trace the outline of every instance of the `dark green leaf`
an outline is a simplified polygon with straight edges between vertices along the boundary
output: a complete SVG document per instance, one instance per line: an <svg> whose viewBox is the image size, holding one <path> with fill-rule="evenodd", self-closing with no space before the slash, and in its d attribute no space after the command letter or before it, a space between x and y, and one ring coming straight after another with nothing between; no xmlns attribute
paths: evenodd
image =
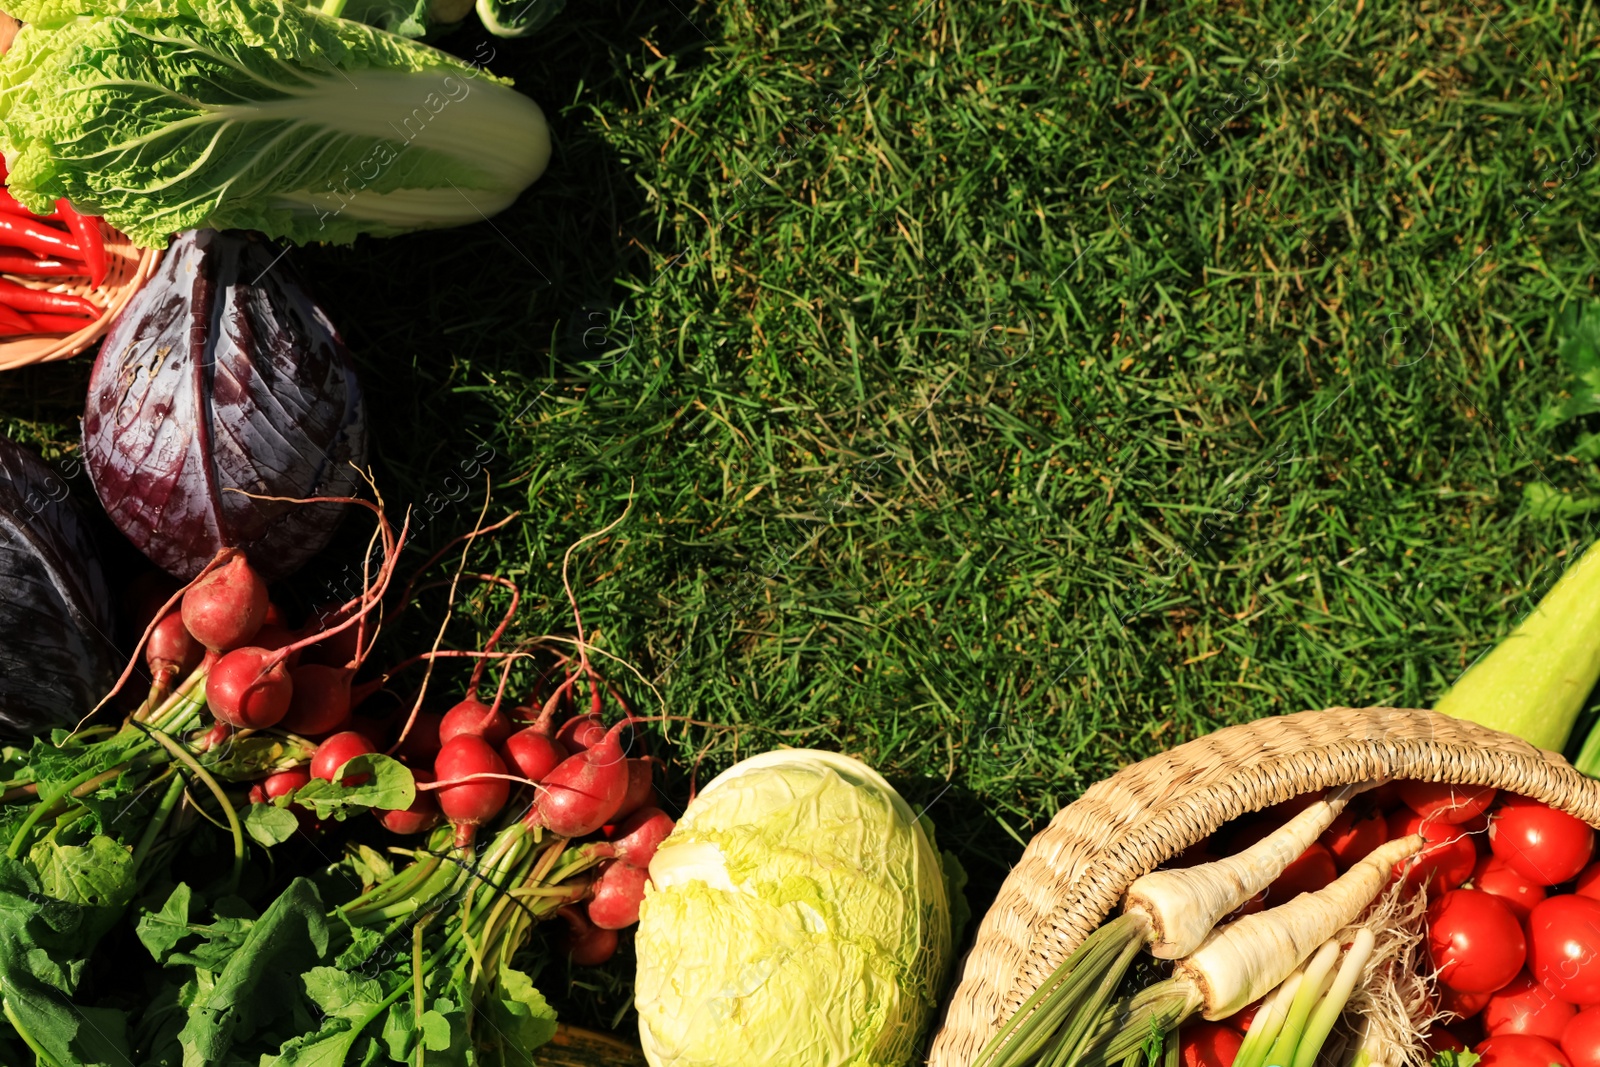
<svg viewBox="0 0 1600 1067"><path fill-rule="evenodd" d="M387 810L404 810L415 801L415 781L409 769L395 760L379 754L366 754L352 759L340 769L340 782L331 782L317 778L277 801L281 807L291 802L315 809L318 818L325 819L331 816L342 819L376 808ZM367 773L367 780L356 786L343 785L341 780Z"/></svg>
<svg viewBox="0 0 1600 1067"><path fill-rule="evenodd" d="M367 1018L384 998L384 989L378 981L361 977L333 967L314 967L301 976L308 996L329 1016L353 1020Z"/></svg>
<svg viewBox="0 0 1600 1067"><path fill-rule="evenodd" d="M489 1014L496 1036L518 1052L526 1053L549 1042L556 1032L557 1017L529 976L508 966L500 969L498 995L490 1001Z"/></svg>
<svg viewBox="0 0 1600 1067"><path fill-rule="evenodd" d="M244 821L245 829L258 844L269 848L290 839L298 829L299 822L294 812L271 804L251 804Z"/></svg>
<svg viewBox="0 0 1600 1067"><path fill-rule="evenodd" d="M192 892L187 884L180 883L172 892L159 912L153 913L146 911L140 917L136 925L136 931L139 938L158 963L165 964L168 956L182 939L190 934L189 915Z"/></svg>

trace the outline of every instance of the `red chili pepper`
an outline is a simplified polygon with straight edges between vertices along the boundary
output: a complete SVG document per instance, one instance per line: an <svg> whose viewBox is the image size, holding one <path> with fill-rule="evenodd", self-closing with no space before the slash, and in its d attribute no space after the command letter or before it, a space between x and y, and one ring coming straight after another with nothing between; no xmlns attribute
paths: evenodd
<svg viewBox="0 0 1600 1067"><path fill-rule="evenodd" d="M89 272L86 264L73 260L39 258L24 250L16 248L0 247L0 274L10 274L30 276L86 276Z"/></svg>
<svg viewBox="0 0 1600 1067"><path fill-rule="evenodd" d="M83 316L92 319L98 318L102 310L86 299L70 294L33 289L5 279L0 279L0 303L20 311Z"/></svg>
<svg viewBox="0 0 1600 1067"><path fill-rule="evenodd" d="M91 324L87 321L71 316L52 314L27 314L27 318L32 326L30 332L57 333L69 334L75 333Z"/></svg>
<svg viewBox="0 0 1600 1067"><path fill-rule="evenodd" d="M75 237L88 265L91 285L99 286L104 280L107 272L107 256L97 220L87 218L75 210L65 198L56 201L58 211Z"/></svg>
<svg viewBox="0 0 1600 1067"><path fill-rule="evenodd" d="M42 216L29 210L7 190L0 189L0 209L29 218L38 219L62 220L63 216L59 210Z"/></svg>
<svg viewBox="0 0 1600 1067"><path fill-rule="evenodd" d="M0 240L7 244L20 246L43 257L68 257L82 260L85 256L78 245L63 231L47 225L41 220L0 212Z"/></svg>
<svg viewBox="0 0 1600 1067"><path fill-rule="evenodd" d="M38 331L35 325L22 313L8 307L0 306L0 333L5 335L33 333Z"/></svg>

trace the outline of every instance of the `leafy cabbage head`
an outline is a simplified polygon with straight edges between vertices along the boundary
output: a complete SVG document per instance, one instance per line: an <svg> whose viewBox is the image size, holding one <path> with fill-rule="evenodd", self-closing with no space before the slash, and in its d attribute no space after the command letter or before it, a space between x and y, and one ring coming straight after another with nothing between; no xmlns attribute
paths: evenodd
<svg viewBox="0 0 1600 1067"><path fill-rule="evenodd" d="M645 1055L654 1067L897 1067L911 1062L952 960L952 893L929 827L879 774L850 757L820 751L780 750L746 760L717 777L697 796L652 861L637 937L636 1000Z"/></svg>
<svg viewBox="0 0 1600 1067"><path fill-rule="evenodd" d="M191 228L250 229L294 241L347 243L363 232L381 235L478 221L506 207L542 172L550 155L548 130L538 105L471 64L406 38L279 0L13 0L6 10L27 23L0 62L0 147L7 158L10 191L33 211L48 211L62 197L148 246L164 246L170 234Z"/></svg>

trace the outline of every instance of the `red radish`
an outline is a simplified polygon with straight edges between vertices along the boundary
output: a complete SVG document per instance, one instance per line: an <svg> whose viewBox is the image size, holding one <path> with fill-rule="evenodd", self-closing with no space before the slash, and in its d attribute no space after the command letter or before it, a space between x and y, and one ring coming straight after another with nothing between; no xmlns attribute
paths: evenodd
<svg viewBox="0 0 1600 1067"><path fill-rule="evenodd" d="M1400 798L1413 811L1427 818L1437 818L1452 824L1464 823L1485 812L1494 800L1497 792L1496 788L1484 786L1466 786L1447 783L1433 783L1407 780L1400 784Z"/></svg>
<svg viewBox="0 0 1600 1067"><path fill-rule="evenodd" d="M277 604L269 599L263 620L263 625L285 626L286 621L282 611Z"/></svg>
<svg viewBox="0 0 1600 1067"><path fill-rule="evenodd" d="M235 551L228 562L206 574L186 591L182 600L181 613L184 624L197 641L209 649L224 652L240 647L250 640L265 622L268 606L267 584L249 565L244 555Z"/></svg>
<svg viewBox="0 0 1600 1067"><path fill-rule="evenodd" d="M1314 842L1308 849L1288 865L1267 890L1267 900L1273 907L1305 892L1314 892L1332 883L1338 875L1332 855L1324 845Z"/></svg>
<svg viewBox="0 0 1600 1067"><path fill-rule="evenodd" d="M226 743L235 731L234 727L225 722L217 722L202 738L198 746L199 750L205 752L211 751Z"/></svg>
<svg viewBox="0 0 1600 1067"><path fill-rule="evenodd" d="M349 720L351 712L351 682L354 672L350 668L330 667L319 664L301 664L290 671L294 692L287 712L279 724L282 729L306 736L325 734L342 726Z"/></svg>
<svg viewBox="0 0 1600 1067"><path fill-rule="evenodd" d="M569 755L560 742L540 731L537 726L529 726L510 735L500 749L507 765L517 768L517 773L532 781L539 782Z"/></svg>
<svg viewBox="0 0 1600 1067"><path fill-rule="evenodd" d="M310 766L311 776L331 782L340 768L358 756L375 752L376 748L366 736L356 730L348 730L333 735L322 741L315 751ZM348 786L355 786L363 783L370 777L364 773L342 778L341 783Z"/></svg>
<svg viewBox="0 0 1600 1067"><path fill-rule="evenodd" d="M588 918L600 929L617 930L637 923L645 886L648 880L648 871L620 861L612 861L605 865L600 876L592 887L593 895L586 907Z"/></svg>
<svg viewBox="0 0 1600 1067"><path fill-rule="evenodd" d="M1532 908L1546 897L1545 889L1512 868L1493 855L1479 858L1472 877L1473 887L1501 898L1507 905L1520 922L1525 922Z"/></svg>
<svg viewBox="0 0 1600 1067"><path fill-rule="evenodd" d="M184 675L198 667L205 650L189 633L183 623L180 612L174 611L166 615L151 631L145 649L146 662L154 673L159 674L165 670L177 675Z"/></svg>
<svg viewBox="0 0 1600 1067"><path fill-rule="evenodd" d="M568 719L556 733L556 737L570 753L577 754L599 743L608 733L600 716L596 713L589 713Z"/></svg>
<svg viewBox="0 0 1600 1067"><path fill-rule="evenodd" d="M352 715L347 727L348 730L359 734L366 739L374 752L382 751L386 746L385 740L387 733L384 723L372 717L361 715ZM353 687L353 704L358 690L363 687Z"/></svg>
<svg viewBox="0 0 1600 1067"><path fill-rule="evenodd" d="M628 782L623 801L613 816L612 820L622 819L645 807L653 797L653 763L647 758L629 758L627 762Z"/></svg>
<svg viewBox="0 0 1600 1067"><path fill-rule="evenodd" d="M1590 1008L1577 1013L1567 1026L1560 1041L1562 1049L1571 1060L1574 1067L1600 1067L1600 1008Z"/></svg>
<svg viewBox="0 0 1600 1067"><path fill-rule="evenodd" d="M1573 1067L1567 1058L1556 1044L1544 1038L1517 1034L1494 1035L1480 1043L1474 1050L1481 1057L1477 1067Z"/></svg>
<svg viewBox="0 0 1600 1067"><path fill-rule="evenodd" d="M1528 968L1530 975L1564 1001L1585 1008L1600 1005L1600 955L1595 948L1600 932L1600 901L1572 894L1549 897L1534 907L1527 922L1528 948Z"/></svg>
<svg viewBox="0 0 1600 1067"><path fill-rule="evenodd" d="M1472 837L1465 828L1434 819L1426 819L1406 808L1398 808L1388 816L1388 836L1391 841L1419 832L1428 843L1405 872L1404 881L1408 894L1425 885L1429 897L1436 897L1446 891L1458 887L1470 877L1478 857Z"/></svg>
<svg viewBox="0 0 1600 1067"><path fill-rule="evenodd" d="M500 745L511 735L511 724L503 713L480 701L469 697L456 705L444 714L439 730L440 743L447 743L454 737L466 734L481 737L491 745Z"/></svg>
<svg viewBox="0 0 1600 1067"><path fill-rule="evenodd" d="M443 717L436 712L420 711L401 745L395 754L396 758L413 767L431 765L438 753L442 743L439 736L439 726Z"/></svg>
<svg viewBox="0 0 1600 1067"><path fill-rule="evenodd" d="M1489 829L1490 846L1496 856L1517 871L1545 886L1552 886L1573 878L1589 863L1594 849L1594 832L1589 826L1573 816L1526 797L1508 796L1492 817Z"/></svg>
<svg viewBox="0 0 1600 1067"><path fill-rule="evenodd" d="M613 840L606 843L609 847L609 854L630 865L646 869L662 841L670 834L675 825L674 820L659 808L647 807L634 813L621 823Z"/></svg>
<svg viewBox="0 0 1600 1067"><path fill-rule="evenodd" d="M1210 1022L1191 1022L1182 1026L1178 1033L1179 1054L1182 1067L1232 1067L1244 1039L1238 1032L1223 1024Z"/></svg>
<svg viewBox="0 0 1600 1067"><path fill-rule="evenodd" d="M1576 1013L1575 1007L1556 998L1552 992L1534 981L1526 972L1522 972L1509 983L1491 996L1483 1010L1483 1020L1489 1035L1508 1033L1528 1034L1559 1042L1567 1025Z"/></svg>
<svg viewBox="0 0 1600 1067"><path fill-rule="evenodd" d="M494 749L482 737L462 733L444 743L435 762L435 773L439 782L452 783L438 790L438 803L445 815L456 828L455 846L462 848L470 846L477 826L494 818L504 806L509 796L510 784L505 778L486 778L457 782L476 774L506 774L506 766Z"/></svg>
<svg viewBox="0 0 1600 1067"><path fill-rule="evenodd" d="M1339 814L1329 828L1318 840L1331 852L1337 870L1342 873L1388 839L1387 824L1383 815L1375 812L1366 816L1358 818L1347 809Z"/></svg>
<svg viewBox="0 0 1600 1067"><path fill-rule="evenodd" d="M592 924L578 906L568 905L558 909L568 928L556 935L557 949L565 952L573 964L580 966L597 966L609 960L616 950L618 943L617 931L599 928Z"/></svg>
<svg viewBox="0 0 1600 1067"><path fill-rule="evenodd" d="M273 774L252 786L250 792L251 803L264 803L278 797L288 795L310 781L310 776L303 768L296 768Z"/></svg>
<svg viewBox="0 0 1600 1067"><path fill-rule="evenodd" d="M628 781L627 762L621 751L617 735L632 719L624 719L603 735L598 743L569 757L546 775L527 818L530 826L541 825L560 837L573 838L590 834L612 819L627 792Z"/></svg>
<svg viewBox="0 0 1600 1067"><path fill-rule="evenodd" d="M284 717L292 698L292 679L281 662L264 667L272 653L259 648L247 646L225 653L212 667L206 679L205 693L208 706L217 719L239 728L264 729L275 725Z"/></svg>
<svg viewBox="0 0 1600 1067"><path fill-rule="evenodd" d="M379 811L375 809L375 813L384 827L394 833L404 835L420 833L433 828L443 818L437 799L429 792L418 790L414 801L407 809ZM413 778L419 783L434 781L433 775L425 771L413 771Z"/></svg>
<svg viewBox="0 0 1600 1067"><path fill-rule="evenodd" d="M1509 983L1521 970L1526 959L1527 945L1523 931L1511 909L1500 898L1478 890L1457 889L1447 892L1428 907L1427 940L1430 959L1438 974L1438 981L1446 987L1468 993L1493 993Z"/></svg>

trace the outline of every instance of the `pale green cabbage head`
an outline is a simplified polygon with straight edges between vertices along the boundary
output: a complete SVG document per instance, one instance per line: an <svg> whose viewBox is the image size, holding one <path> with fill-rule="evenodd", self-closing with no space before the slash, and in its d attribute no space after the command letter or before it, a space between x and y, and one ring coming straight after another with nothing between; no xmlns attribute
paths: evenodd
<svg viewBox="0 0 1600 1067"><path fill-rule="evenodd" d="M644 1052L653 1067L897 1067L911 1062L943 986L953 955L952 895L964 919L958 881L950 887L930 828L879 774L853 758L821 751L779 750L743 761L716 778L695 798L652 862L637 935L636 995Z"/></svg>

